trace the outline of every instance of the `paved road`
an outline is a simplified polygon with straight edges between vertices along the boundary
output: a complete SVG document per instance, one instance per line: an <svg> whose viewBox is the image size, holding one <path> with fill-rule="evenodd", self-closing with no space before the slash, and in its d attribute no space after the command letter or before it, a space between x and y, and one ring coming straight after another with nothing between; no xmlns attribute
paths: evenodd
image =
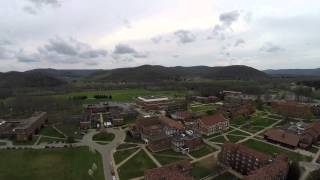
<svg viewBox="0 0 320 180"><path fill-rule="evenodd" d="M120 144L124 141L125 137L125 132L121 130L117 129L113 129L109 128L111 129L106 129L106 131L111 133L115 134L115 138L113 141L106 145L101 145L96 143L92 141L92 137L99 132L94 130L95 131L91 131L85 135L81 141L81 143L82 143L96 150L101 154L103 163L105 180L112 180L112 177L111 170L114 168L112 164L112 151Z"/></svg>

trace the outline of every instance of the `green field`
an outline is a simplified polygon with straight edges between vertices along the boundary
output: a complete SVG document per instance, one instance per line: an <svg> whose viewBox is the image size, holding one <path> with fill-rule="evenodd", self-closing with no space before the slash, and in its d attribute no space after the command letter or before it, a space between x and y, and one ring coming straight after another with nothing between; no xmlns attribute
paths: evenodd
<svg viewBox="0 0 320 180"><path fill-rule="evenodd" d="M226 172L214 178L213 180L239 180L239 178L228 172Z"/></svg>
<svg viewBox="0 0 320 180"><path fill-rule="evenodd" d="M58 95L53 95L56 97L63 97L67 98L75 96L86 96L90 99L94 98L94 95L111 95L112 97L112 101L131 101L135 98L139 96L153 95L170 96L185 96L185 92L183 91L154 91L143 89L123 89L119 90L115 90L99 91L79 92L69 93Z"/></svg>
<svg viewBox="0 0 320 180"><path fill-rule="evenodd" d="M90 152L87 147L80 147L78 148L65 148L53 149L31 150L0 150L0 179L3 180L76 180L90 180L94 179L99 180L104 180L101 157L99 153L94 154ZM98 168L94 173L94 177L90 177L88 174L88 169L91 168L93 163L97 163L96 164Z"/></svg>
<svg viewBox="0 0 320 180"><path fill-rule="evenodd" d="M227 135L227 139L228 138L230 142L235 143L239 142L238 141L243 139L247 137L237 136L231 135Z"/></svg>
<svg viewBox="0 0 320 180"><path fill-rule="evenodd" d="M222 136L218 136L211 139L209 140L213 142L223 143L227 140L223 137L225 136L220 135Z"/></svg>
<svg viewBox="0 0 320 180"><path fill-rule="evenodd" d="M255 140L250 139L250 140L244 142L245 145L251 148L271 155L278 154L283 154L287 156L288 156L289 159L295 161L311 161L312 159L312 157L306 156L290 151L286 150L282 148L277 147L266 143Z"/></svg>
<svg viewBox="0 0 320 180"><path fill-rule="evenodd" d="M239 135L247 136L251 135L247 133L239 130L235 130L233 131L228 134L233 135Z"/></svg>
<svg viewBox="0 0 320 180"><path fill-rule="evenodd" d="M217 165L216 162L215 158L212 156L211 156L207 158L197 162L193 164L192 175L196 180L198 180L205 177L209 175L211 175L219 173L222 169L222 168Z"/></svg>
<svg viewBox="0 0 320 180"><path fill-rule="evenodd" d="M133 148L135 149L130 149L126 150L116 151L113 155L114 159L116 164L118 164L127 158L132 154L138 150L138 148Z"/></svg>
<svg viewBox="0 0 320 180"><path fill-rule="evenodd" d="M164 165L172 163L178 161L186 159L182 157L176 157L178 156L174 157L172 156L168 157L170 156L160 155L152 155L162 164L160 165Z"/></svg>
<svg viewBox="0 0 320 180"><path fill-rule="evenodd" d="M189 154L194 157L199 158L203 156L207 155L215 151L216 151L216 149L208 145L206 145L204 146L198 150L190 152Z"/></svg>
<svg viewBox="0 0 320 180"><path fill-rule="evenodd" d="M155 168L157 167L154 163L148 156L144 151L141 151L138 153L128 161L119 168L118 167L118 172L121 180L126 180L137 177L143 176L145 170L148 169Z"/></svg>
<svg viewBox="0 0 320 180"><path fill-rule="evenodd" d="M121 149L127 149L128 148L137 147L137 145L135 144L122 143L124 144L120 144L119 147L118 145L116 149L118 150Z"/></svg>
<svg viewBox="0 0 320 180"><path fill-rule="evenodd" d="M41 138L38 143L38 144L45 143L43 142L48 143L53 143L60 142L64 142L66 141L62 139L58 139L46 137L41 137Z"/></svg>
<svg viewBox="0 0 320 180"><path fill-rule="evenodd" d="M5 146L7 144L4 142L0 142L0 146Z"/></svg>
<svg viewBox="0 0 320 180"><path fill-rule="evenodd" d="M194 112L201 112L214 111L216 110L218 106L217 105L212 103L208 104L200 104L196 103L198 104L192 104L191 106L191 110Z"/></svg>
<svg viewBox="0 0 320 180"><path fill-rule="evenodd" d="M97 134L96 134L92 137L93 141L112 141L115 137L116 136L112 133L105 132L101 132Z"/></svg>
<svg viewBox="0 0 320 180"><path fill-rule="evenodd" d="M39 133L39 134L47 136L57 137L60 138L64 138L64 136L55 130L52 126L47 126L49 127L42 128Z"/></svg>

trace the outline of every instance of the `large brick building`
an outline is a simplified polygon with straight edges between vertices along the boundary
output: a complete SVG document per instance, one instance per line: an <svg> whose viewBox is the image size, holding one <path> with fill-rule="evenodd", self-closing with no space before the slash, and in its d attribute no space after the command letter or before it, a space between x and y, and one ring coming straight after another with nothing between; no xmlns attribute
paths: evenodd
<svg viewBox="0 0 320 180"><path fill-rule="evenodd" d="M224 143L222 147L221 151L218 156L219 162L227 166L244 175L245 175L244 180L285 180L288 172L288 163L287 159L280 155L275 158L260 152L247 147L241 144Z"/></svg>
<svg viewBox="0 0 320 180"><path fill-rule="evenodd" d="M311 106L307 104L300 103L292 101L275 101L271 103L272 109L274 111L279 114L280 114L291 117L303 117L308 114L312 114L311 110Z"/></svg>
<svg viewBox="0 0 320 180"><path fill-rule="evenodd" d="M1 121L0 128L0 137L7 138L12 138L18 141L25 141L33 139L33 135L38 133L48 120L47 113L45 112L36 112L29 118L20 120L12 121Z"/></svg>
<svg viewBox="0 0 320 180"><path fill-rule="evenodd" d="M136 100L136 104L142 108L148 111L153 111L166 110L171 102L171 101L168 97L156 96L146 96L142 97L138 97Z"/></svg>
<svg viewBox="0 0 320 180"><path fill-rule="evenodd" d="M184 160L180 161L163 166L162 167L145 170L144 175L144 179L147 180L193 180L192 173L192 164L187 160Z"/></svg>
<svg viewBox="0 0 320 180"><path fill-rule="evenodd" d="M217 113L211 116L205 116L200 118L198 122L199 130L201 133L208 136L213 134L222 132L228 129L229 127L229 120L225 118L224 117L221 113Z"/></svg>
<svg viewBox="0 0 320 180"><path fill-rule="evenodd" d="M194 150L203 145L202 139L199 133L192 131L186 131L184 127L181 123L169 118L164 116L159 116L161 117L157 117L139 118L135 124L129 124L129 134L133 137L137 138L141 138L145 143L146 141L147 146L152 152L156 152L168 149L172 149L179 152L188 152Z"/></svg>

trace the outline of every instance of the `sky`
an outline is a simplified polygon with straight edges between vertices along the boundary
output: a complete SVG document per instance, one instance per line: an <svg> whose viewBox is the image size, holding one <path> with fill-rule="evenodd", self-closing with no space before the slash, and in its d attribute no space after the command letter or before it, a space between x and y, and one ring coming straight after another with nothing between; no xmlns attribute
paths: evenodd
<svg viewBox="0 0 320 180"><path fill-rule="evenodd" d="M141 0L0 0L0 72L23 71L38 68L77 69L108 69L139 66L145 64L169 66L194 66L201 65L212 66L247 65L261 70L270 69L297 68L320 68L320 0L314 0L204 0L163 0L159 1Z"/></svg>

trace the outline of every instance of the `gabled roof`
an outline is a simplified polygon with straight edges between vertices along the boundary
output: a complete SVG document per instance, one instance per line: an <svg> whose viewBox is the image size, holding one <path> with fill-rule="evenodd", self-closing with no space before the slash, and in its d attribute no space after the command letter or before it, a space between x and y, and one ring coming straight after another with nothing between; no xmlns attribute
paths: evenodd
<svg viewBox="0 0 320 180"><path fill-rule="evenodd" d="M144 173L145 179L150 180L191 180L194 178L187 172L191 171L192 167L192 164L187 160L184 160L166 165L162 167L146 170Z"/></svg>
<svg viewBox="0 0 320 180"><path fill-rule="evenodd" d="M279 128L271 128L267 130L266 130L264 134L269 139L270 139L274 141L281 142L281 143L293 146L297 146L299 142L300 139L298 135L288 132Z"/></svg>
<svg viewBox="0 0 320 180"><path fill-rule="evenodd" d="M184 128L182 124L181 123L170 118L164 116L160 116L159 119L164 125L169 127L181 130Z"/></svg>
<svg viewBox="0 0 320 180"><path fill-rule="evenodd" d="M201 118L200 119L201 122L206 125L211 126L216 124L220 122L223 122L228 121L228 120L224 118L224 117L221 113L217 113L211 116L205 116Z"/></svg>

